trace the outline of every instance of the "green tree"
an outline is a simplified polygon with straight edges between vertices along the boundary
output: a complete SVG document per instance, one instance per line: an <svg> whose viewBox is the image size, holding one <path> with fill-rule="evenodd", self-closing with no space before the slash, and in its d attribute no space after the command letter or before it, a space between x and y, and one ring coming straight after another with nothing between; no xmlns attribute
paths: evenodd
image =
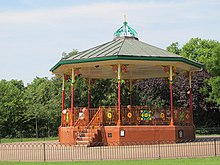
<svg viewBox="0 0 220 165"><path fill-rule="evenodd" d="M36 136L37 138L39 134L40 133L44 132L42 133L48 132L48 133L58 127L58 122L60 118L60 114L61 110L60 111L61 99L61 80L54 78L52 80L48 80L48 78L40 78L38 77L34 79L32 83L28 85L25 91L25 97L26 105L27 109L25 113L24 123L26 123L26 131L30 132L34 130L35 130Z"/></svg>
<svg viewBox="0 0 220 165"><path fill-rule="evenodd" d="M181 53L181 49L179 47L179 43L177 42L172 43L170 46L169 45L166 49L170 52L171 52L175 54L179 54L178 55Z"/></svg>
<svg viewBox="0 0 220 165"><path fill-rule="evenodd" d="M214 76L220 76L220 43L218 43L218 45L213 48L211 56L207 57L205 56L201 57L201 61L204 61L206 66L206 69Z"/></svg>
<svg viewBox="0 0 220 165"><path fill-rule="evenodd" d="M220 91L220 76L220 62L219 64L220 58L220 44L218 41L212 40L208 40L196 38L192 38L189 42L184 45L183 46L181 50L181 55L191 59L194 60L198 61L205 64L205 69L210 73L212 77L206 80L207 84L205 85L201 91L206 95L208 94L207 99L208 101L216 103L220 106L220 101L219 97L220 95L218 91Z"/></svg>
<svg viewBox="0 0 220 165"><path fill-rule="evenodd" d="M24 85L22 81L14 80L7 81L5 80L1 80L0 83L0 131L2 136L10 136L15 137L19 135L22 126L25 107L23 96L24 92Z"/></svg>
<svg viewBox="0 0 220 165"><path fill-rule="evenodd" d="M62 58L66 59L74 56L78 53L78 50L77 49L73 49L72 51L67 54L68 53L63 52L62 54Z"/></svg>
<svg viewBox="0 0 220 165"><path fill-rule="evenodd" d="M180 54L181 55L188 58L189 59L197 61L202 63L206 63L206 60L210 58L212 58L213 52L215 48L219 45L219 42L214 40L209 40L198 38L191 38L187 43L182 46Z"/></svg>
<svg viewBox="0 0 220 165"><path fill-rule="evenodd" d="M206 66L207 70L211 73L212 77L206 81L208 85L208 86L203 87L202 92L207 93L209 94L207 99L208 101L217 103L219 106L220 107L220 73L220 43L213 51L211 56L206 59ZM212 88L211 89L211 90L208 89Z"/></svg>
<svg viewBox="0 0 220 165"><path fill-rule="evenodd" d="M220 89L220 76L216 76L218 77L213 77L208 80L208 85L211 86L211 92L209 92L209 94L208 101L212 102L216 102L219 106L220 108L220 91L219 93Z"/></svg>
<svg viewBox="0 0 220 165"><path fill-rule="evenodd" d="M219 115L219 110L217 105L220 105L220 97L219 93L220 89L220 62L219 64L220 56L220 42L213 40L208 40L197 38L192 38L185 44L180 49L176 42L167 47L167 50L172 51L174 54L176 49L180 50L180 55L193 60L203 63L206 71L200 72L193 74L193 80L194 78L193 87L194 91L193 92L194 109L196 122L202 125L218 125L218 120L212 120Z"/></svg>

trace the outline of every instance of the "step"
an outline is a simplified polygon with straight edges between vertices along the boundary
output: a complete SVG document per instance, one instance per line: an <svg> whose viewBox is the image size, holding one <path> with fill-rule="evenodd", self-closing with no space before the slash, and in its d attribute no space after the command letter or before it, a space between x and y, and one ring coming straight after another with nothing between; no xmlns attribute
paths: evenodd
<svg viewBox="0 0 220 165"><path fill-rule="evenodd" d="M76 144L76 145L83 146L89 146L90 144L90 142L88 141L78 141L77 139Z"/></svg>
<svg viewBox="0 0 220 165"><path fill-rule="evenodd" d="M87 128L89 129L85 129L80 132L85 133L93 132L94 133L98 131L98 129L93 129Z"/></svg>
<svg viewBox="0 0 220 165"><path fill-rule="evenodd" d="M78 137L94 137L95 133L80 133L79 132Z"/></svg>
<svg viewBox="0 0 220 165"><path fill-rule="evenodd" d="M96 133L97 135L98 129L93 129L89 128L87 129L86 129L82 131L81 130L78 134L78 136L76 140L76 145L79 146L90 146L90 145L93 141L95 137Z"/></svg>
<svg viewBox="0 0 220 165"><path fill-rule="evenodd" d="M92 137L78 137L77 140L80 141L90 141L94 138Z"/></svg>

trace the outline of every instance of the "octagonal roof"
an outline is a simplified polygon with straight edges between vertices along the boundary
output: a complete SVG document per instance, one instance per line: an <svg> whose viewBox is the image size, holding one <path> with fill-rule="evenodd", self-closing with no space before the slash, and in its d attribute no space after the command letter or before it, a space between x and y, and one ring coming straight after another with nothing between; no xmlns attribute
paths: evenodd
<svg viewBox="0 0 220 165"><path fill-rule="evenodd" d="M167 75L162 71L161 66L166 66L171 65L176 67L178 72L187 71L197 71L201 69L203 65L195 61L190 60L178 55L174 54L162 49L148 44L140 41L138 39L136 36L116 36L113 40L78 53L74 56L63 58L50 70L55 74L70 74L72 68L80 68L82 75L87 78L111 78L115 77L115 73L112 70L112 65L121 64L126 64L128 67L128 73L121 76L126 79L138 79L152 77L166 77Z"/></svg>

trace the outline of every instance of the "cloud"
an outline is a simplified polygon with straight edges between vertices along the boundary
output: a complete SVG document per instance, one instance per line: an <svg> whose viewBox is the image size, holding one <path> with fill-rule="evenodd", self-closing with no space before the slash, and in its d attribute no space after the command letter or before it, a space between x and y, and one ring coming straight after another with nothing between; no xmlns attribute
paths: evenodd
<svg viewBox="0 0 220 165"><path fill-rule="evenodd" d="M31 4L27 4L28 8L15 8L12 10L4 10L0 11L0 41L1 59L0 74L4 78L10 78L19 77L29 83L35 76L51 75L48 71L50 67L58 61L61 56L62 51L70 52L73 47L80 51L108 41L113 38L113 34L122 24L124 17L126 13L128 24L138 32L140 40L162 48L164 48L173 42L177 41L181 43L186 43L191 37L197 37L220 40L220 36L219 32L220 24L219 20L220 16L220 1L216 0L211 0L207 2L206 0L160 0L156 1L150 0L146 1L142 0L136 1L103 1L80 4L75 3L71 5L63 3L61 8L57 3L55 7L46 7L42 8L42 5L31 0ZM27 0L19 0L26 4L30 2Z"/></svg>
<svg viewBox="0 0 220 165"><path fill-rule="evenodd" d="M68 7L56 8L40 9L20 11L6 11L0 13L0 24L11 24L32 23L36 23L56 20L60 20L68 18L72 18L78 20L81 18L89 18L110 19L119 15L128 14L135 17L137 16L139 17L135 19L139 22L143 21L149 23L163 22L172 23L180 22L186 19L190 20L195 19L202 19L207 18L209 14L200 12L202 11L196 7L199 6L204 6L203 1L150 1L132 2L122 2L111 2L95 3L87 5L77 5ZM197 11L200 14L196 14Z"/></svg>

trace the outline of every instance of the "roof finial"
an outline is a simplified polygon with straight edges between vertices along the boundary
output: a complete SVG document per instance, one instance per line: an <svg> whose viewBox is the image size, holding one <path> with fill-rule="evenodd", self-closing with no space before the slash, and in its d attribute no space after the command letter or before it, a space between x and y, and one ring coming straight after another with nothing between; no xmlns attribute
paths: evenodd
<svg viewBox="0 0 220 165"><path fill-rule="evenodd" d="M127 21L126 20L126 15L124 15L124 19L123 26L118 29L114 34L115 37L128 36L137 37L138 34L137 33L134 29L129 26L128 25Z"/></svg>

